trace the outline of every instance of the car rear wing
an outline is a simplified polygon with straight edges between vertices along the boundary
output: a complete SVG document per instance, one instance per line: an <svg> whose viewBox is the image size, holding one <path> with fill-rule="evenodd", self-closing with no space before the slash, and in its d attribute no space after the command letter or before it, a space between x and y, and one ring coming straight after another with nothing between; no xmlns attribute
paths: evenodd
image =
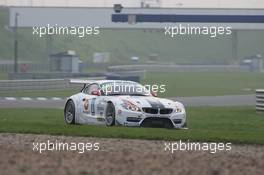
<svg viewBox="0 0 264 175"><path fill-rule="evenodd" d="M69 83L72 84L92 84L90 83L94 82L94 80L80 79L70 79Z"/></svg>
<svg viewBox="0 0 264 175"><path fill-rule="evenodd" d="M90 78L86 79L88 78L84 79L70 79L69 82L71 84L87 84L85 85L93 83L98 80L103 80L106 78L104 77L91 77L93 78Z"/></svg>
<svg viewBox="0 0 264 175"><path fill-rule="evenodd" d="M82 92L84 88L88 85L92 83L96 82L96 80L102 80L106 78L104 77L93 77L90 79L70 79L69 82L71 84L83 84L83 88L81 90Z"/></svg>

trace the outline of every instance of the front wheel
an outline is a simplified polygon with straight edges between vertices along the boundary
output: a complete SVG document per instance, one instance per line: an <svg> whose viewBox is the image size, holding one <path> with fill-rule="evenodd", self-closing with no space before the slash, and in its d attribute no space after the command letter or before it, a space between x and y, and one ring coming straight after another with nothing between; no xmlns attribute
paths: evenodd
<svg viewBox="0 0 264 175"><path fill-rule="evenodd" d="M73 101L71 100L70 100L66 103L64 111L64 118L66 123L69 124L75 124L75 106Z"/></svg>
<svg viewBox="0 0 264 175"><path fill-rule="evenodd" d="M115 125L115 108L113 104L112 103L108 103L106 109L106 114L105 118L106 124L107 126L111 126Z"/></svg>

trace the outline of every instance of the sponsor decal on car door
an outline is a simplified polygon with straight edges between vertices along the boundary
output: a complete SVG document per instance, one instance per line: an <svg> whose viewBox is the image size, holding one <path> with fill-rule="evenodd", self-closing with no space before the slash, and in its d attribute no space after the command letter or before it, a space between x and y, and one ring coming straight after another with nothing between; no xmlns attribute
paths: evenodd
<svg viewBox="0 0 264 175"><path fill-rule="evenodd" d="M86 121L86 122L93 123L94 123L94 117L91 117L95 115L94 105L95 101L96 100L91 97L93 96L87 95L86 96L82 98L82 103L81 101L82 105L81 107L82 109L82 119Z"/></svg>

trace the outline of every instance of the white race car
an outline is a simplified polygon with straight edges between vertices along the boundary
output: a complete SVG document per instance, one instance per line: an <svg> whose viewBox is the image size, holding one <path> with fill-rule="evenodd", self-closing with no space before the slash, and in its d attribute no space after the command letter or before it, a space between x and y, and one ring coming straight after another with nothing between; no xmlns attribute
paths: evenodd
<svg viewBox="0 0 264 175"><path fill-rule="evenodd" d="M112 126L115 125L132 126L153 127L176 128L185 128L187 123L186 118L186 113L183 104L179 102L175 102L171 100L157 97L143 86L138 83L132 81L112 80L71 80L72 83L80 83L84 85L80 93L75 94L67 99L64 110L64 116L66 124L91 124Z"/></svg>

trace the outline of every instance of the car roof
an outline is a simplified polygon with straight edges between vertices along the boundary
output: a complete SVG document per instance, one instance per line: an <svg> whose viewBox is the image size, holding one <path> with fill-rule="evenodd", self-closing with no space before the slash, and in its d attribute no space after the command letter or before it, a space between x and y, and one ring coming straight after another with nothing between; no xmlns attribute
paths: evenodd
<svg viewBox="0 0 264 175"><path fill-rule="evenodd" d="M106 83L115 83L113 82L118 83L137 83L137 82L125 80L100 80L84 79L70 79L70 83L77 84L92 84L96 83L100 85Z"/></svg>
<svg viewBox="0 0 264 175"><path fill-rule="evenodd" d="M97 80L92 83L94 83L101 84L99 85L106 83L115 83L113 82L118 83L137 83L137 82L125 80Z"/></svg>

